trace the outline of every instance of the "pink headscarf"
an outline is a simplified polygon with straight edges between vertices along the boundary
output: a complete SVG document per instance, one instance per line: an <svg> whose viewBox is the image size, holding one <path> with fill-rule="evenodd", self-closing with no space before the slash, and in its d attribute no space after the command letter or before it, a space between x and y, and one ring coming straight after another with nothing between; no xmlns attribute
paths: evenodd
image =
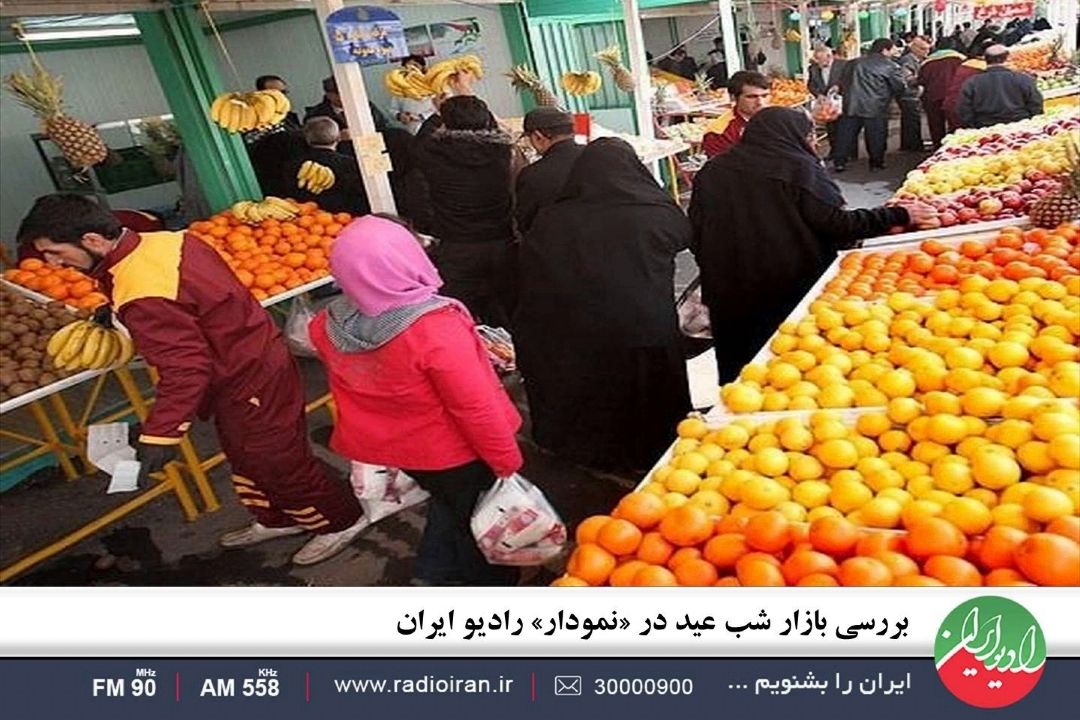
<svg viewBox="0 0 1080 720"><path fill-rule="evenodd" d="M392 309L415 304L431 299L443 283L436 269L419 243L409 230L390 220L368 215L355 220L343 229L333 244L330 256L331 271L341 288L364 316L373 317Z"/></svg>

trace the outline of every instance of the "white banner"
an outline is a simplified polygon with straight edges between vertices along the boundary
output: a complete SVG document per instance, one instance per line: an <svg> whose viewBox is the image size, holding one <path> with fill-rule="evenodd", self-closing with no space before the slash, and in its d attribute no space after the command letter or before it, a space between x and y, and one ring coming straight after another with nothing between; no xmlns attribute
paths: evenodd
<svg viewBox="0 0 1080 720"><path fill-rule="evenodd" d="M44 588L0 588L0 656L135 656L139 657L232 656L320 657L325 656L762 656L932 656L935 636L946 615L964 600L986 595L1006 596L1027 608L1043 628L1049 656L1080 656L1080 588L803 588L799 589L635 588Z"/></svg>

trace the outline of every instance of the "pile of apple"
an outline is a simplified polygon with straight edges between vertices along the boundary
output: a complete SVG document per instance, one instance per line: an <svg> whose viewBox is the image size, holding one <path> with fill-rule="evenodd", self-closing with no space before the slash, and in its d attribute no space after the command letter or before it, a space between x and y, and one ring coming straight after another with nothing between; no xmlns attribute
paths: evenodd
<svg viewBox="0 0 1080 720"><path fill-rule="evenodd" d="M937 209L937 218L924 224L924 229L929 229L1012 218L1026 217L1029 207L1046 195L1053 194L1061 187L1061 180L1036 169L1025 172L1025 177L1016 183L992 188L975 188L942 196L923 197L919 199ZM897 193L896 200L912 197L905 193Z"/></svg>

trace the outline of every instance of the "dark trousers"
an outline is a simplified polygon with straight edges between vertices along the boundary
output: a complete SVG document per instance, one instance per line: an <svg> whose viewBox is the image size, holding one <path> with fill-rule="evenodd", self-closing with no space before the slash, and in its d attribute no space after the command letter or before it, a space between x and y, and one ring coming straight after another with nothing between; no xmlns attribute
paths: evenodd
<svg viewBox="0 0 1080 720"><path fill-rule="evenodd" d="M924 108L927 118L927 123L933 147L936 149L941 145L943 139L947 132L947 120L942 101L924 102Z"/></svg>
<svg viewBox="0 0 1080 720"><path fill-rule="evenodd" d="M826 159L835 163L837 158L837 149L839 141L839 119L825 124L829 146L829 153ZM849 149L850 155L846 160L852 160L857 159L858 155L857 147L853 146ZM841 161L841 165L845 161Z"/></svg>
<svg viewBox="0 0 1080 720"><path fill-rule="evenodd" d="M887 142L888 124L888 117L867 118L848 116L843 116L838 122L838 146L834 161L842 165L847 161L857 144L860 131L865 130L865 146L869 156L871 167L878 167L883 165Z"/></svg>
<svg viewBox="0 0 1080 720"><path fill-rule="evenodd" d="M470 527L471 518L479 496L491 488L496 478L487 465L478 460L465 465L440 471L403 470L431 495L425 529L419 546L414 573L415 578L437 585L460 584L475 586L502 586L517 584L518 568L489 564L477 546Z"/></svg>
<svg viewBox="0 0 1080 720"><path fill-rule="evenodd" d="M901 117L901 150L908 151L923 151L920 103L916 98L905 98L900 101Z"/></svg>
<svg viewBox="0 0 1080 720"><path fill-rule="evenodd" d="M510 257L510 245L504 241L483 241L470 243L460 242L442 242L435 252L436 264L444 283L440 294L457 299L464 303L478 321L497 327L509 328L508 291L508 281L514 273L509 265Z"/></svg>

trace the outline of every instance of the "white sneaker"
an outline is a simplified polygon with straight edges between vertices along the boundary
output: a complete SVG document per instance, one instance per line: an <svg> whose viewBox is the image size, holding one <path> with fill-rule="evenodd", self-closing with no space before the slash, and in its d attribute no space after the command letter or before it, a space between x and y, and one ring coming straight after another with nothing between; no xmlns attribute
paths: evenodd
<svg viewBox="0 0 1080 720"><path fill-rule="evenodd" d="M294 564L301 565L310 565L318 563L335 555L344 549L351 541L372 523L367 515L363 515L355 524L341 531L325 534L316 535L295 554L292 559Z"/></svg>
<svg viewBox="0 0 1080 720"><path fill-rule="evenodd" d="M222 547L228 548L243 547L282 537L303 533L306 529L297 525L273 528L264 526L256 521L247 527L226 533L220 538L219 543Z"/></svg>

